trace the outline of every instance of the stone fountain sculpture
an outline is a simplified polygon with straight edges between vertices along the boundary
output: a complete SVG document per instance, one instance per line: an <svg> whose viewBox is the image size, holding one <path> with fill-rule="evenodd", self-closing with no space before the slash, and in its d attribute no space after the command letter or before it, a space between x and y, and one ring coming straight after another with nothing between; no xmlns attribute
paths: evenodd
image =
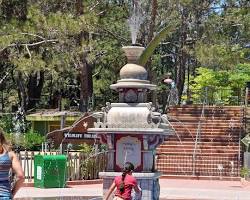
<svg viewBox="0 0 250 200"><path fill-rule="evenodd" d="M136 64L139 57L144 49L143 47L127 46L128 47L123 47L129 63L122 67L120 71L120 80L118 80L116 84L111 85L110 88L119 92L119 103L107 103L107 106L100 112L93 114L98 119L95 124L95 128L89 128L88 132L97 134L101 142L107 144L108 148L108 160L107 171L99 174L103 179L103 192L105 194L112 183L115 176L120 175L123 167L124 163L128 161L133 163L135 167L133 175L137 180L142 190L142 200L155 200L159 199L159 194L160 188L158 179L162 173L156 171L154 165L156 147L163 142L166 137L173 134L173 131L165 116L163 116L154 110L152 103L147 103L147 91L156 89L156 85L151 84L147 79L148 74L144 67Z"/></svg>

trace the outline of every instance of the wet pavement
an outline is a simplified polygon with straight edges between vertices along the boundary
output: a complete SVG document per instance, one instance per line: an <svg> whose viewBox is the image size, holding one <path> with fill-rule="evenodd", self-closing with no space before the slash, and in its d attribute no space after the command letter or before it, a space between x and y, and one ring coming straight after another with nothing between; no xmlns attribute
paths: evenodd
<svg viewBox="0 0 250 200"><path fill-rule="evenodd" d="M250 182L233 181L207 180L193 180L171 179L160 179L160 184L161 188L160 195L160 200L250 200ZM91 184L87 185L72 185L71 188L55 188L43 189L31 187L26 187L22 188L17 194L15 199L18 200L98 200L102 199L102 184Z"/></svg>

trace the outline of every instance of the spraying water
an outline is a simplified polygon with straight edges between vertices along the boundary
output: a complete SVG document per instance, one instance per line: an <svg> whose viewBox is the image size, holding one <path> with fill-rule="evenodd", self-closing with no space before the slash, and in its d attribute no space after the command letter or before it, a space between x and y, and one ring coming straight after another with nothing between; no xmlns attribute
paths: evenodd
<svg viewBox="0 0 250 200"><path fill-rule="evenodd" d="M174 80L173 82L172 80L171 85L170 91L169 94L167 102L168 100L168 106L173 106L178 104L179 97L178 94L178 90L176 86Z"/></svg>
<svg viewBox="0 0 250 200"><path fill-rule="evenodd" d="M13 131L15 143L18 143L20 139L20 135L25 131L25 126L24 113L22 109L20 108L19 107L13 118L14 129Z"/></svg>
<svg viewBox="0 0 250 200"><path fill-rule="evenodd" d="M142 8L142 2L140 1L134 1L133 6L132 4L131 15L129 19L128 18L128 23L131 34L132 44L135 44L136 42L137 37L139 30L139 29L145 18L143 15Z"/></svg>

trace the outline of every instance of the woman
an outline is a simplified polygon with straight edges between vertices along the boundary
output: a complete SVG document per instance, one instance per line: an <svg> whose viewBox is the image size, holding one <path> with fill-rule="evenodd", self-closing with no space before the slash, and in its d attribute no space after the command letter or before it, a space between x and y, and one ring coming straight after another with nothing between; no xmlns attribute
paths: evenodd
<svg viewBox="0 0 250 200"><path fill-rule="evenodd" d="M10 148L4 136L4 133L2 129L0 129L0 199L3 200L11 200L15 195L18 190L21 186L24 180L24 173L22 169L21 165L17 157L13 151L10 151ZM11 184L9 178L9 173L10 169L12 169L16 176L17 181L14 187L11 192Z"/></svg>
<svg viewBox="0 0 250 200"><path fill-rule="evenodd" d="M114 189L116 188L115 196L114 200L130 200L132 199L131 194L132 189L134 189L136 193L141 193L141 191L137 184L137 183L136 179L132 176L132 173L134 169L134 165L132 163L128 162L126 162L124 166L123 172L124 173L120 176L115 177L114 181L109 189L107 194L104 200L108 200Z"/></svg>

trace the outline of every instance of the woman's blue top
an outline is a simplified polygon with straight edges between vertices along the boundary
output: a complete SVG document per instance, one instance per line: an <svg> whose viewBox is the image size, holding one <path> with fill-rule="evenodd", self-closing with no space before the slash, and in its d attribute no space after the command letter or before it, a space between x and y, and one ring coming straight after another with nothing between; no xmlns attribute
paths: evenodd
<svg viewBox="0 0 250 200"><path fill-rule="evenodd" d="M12 199L11 196L11 186L9 178L9 173L12 166L12 161L9 156L8 152L6 152L1 155L0 156L0 199L3 200Z"/></svg>

